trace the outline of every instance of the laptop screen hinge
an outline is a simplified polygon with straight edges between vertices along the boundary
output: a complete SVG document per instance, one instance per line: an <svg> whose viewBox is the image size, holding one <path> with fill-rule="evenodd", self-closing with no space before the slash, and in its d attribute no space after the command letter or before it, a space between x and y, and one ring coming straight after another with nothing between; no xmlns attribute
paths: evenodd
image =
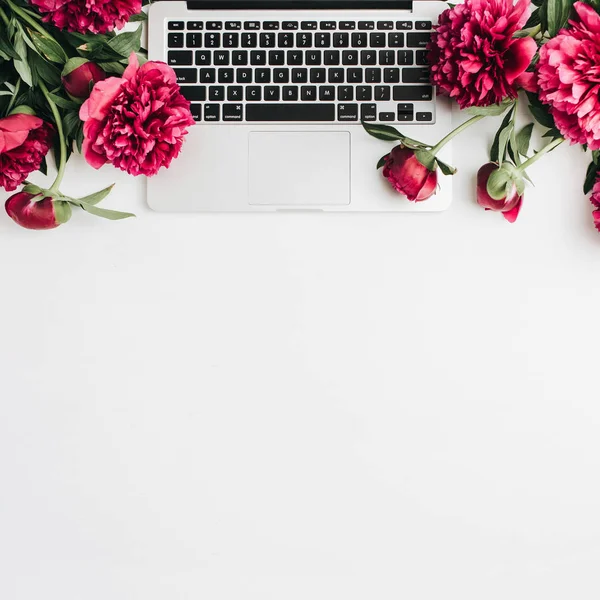
<svg viewBox="0 0 600 600"><path fill-rule="evenodd" d="M361 10L390 10L413 11L413 0L187 0L187 6L189 10L275 10Z"/></svg>

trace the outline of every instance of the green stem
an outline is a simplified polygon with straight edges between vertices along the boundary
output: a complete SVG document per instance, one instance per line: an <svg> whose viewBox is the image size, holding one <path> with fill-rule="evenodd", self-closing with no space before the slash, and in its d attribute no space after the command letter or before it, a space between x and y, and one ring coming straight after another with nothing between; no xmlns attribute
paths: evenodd
<svg viewBox="0 0 600 600"><path fill-rule="evenodd" d="M517 167L517 171L520 173L524 172L526 168L527 168L534 163L545 154L555 148L563 142L564 138L561 137L554 140L549 144L544 147L538 152Z"/></svg>
<svg viewBox="0 0 600 600"><path fill-rule="evenodd" d="M59 45L57 41L48 33L46 29L42 26L24 10L17 6L10 0L4 0L14 13L36 30L42 35L46 38L54 42Z"/></svg>
<svg viewBox="0 0 600 600"><path fill-rule="evenodd" d="M9 26L9 20L4 10L0 7L0 18L4 21L5 25Z"/></svg>
<svg viewBox="0 0 600 600"><path fill-rule="evenodd" d="M448 134L434 146L431 150L431 154L435 156L440 149L445 145L452 139L466 129L478 121L484 118L485 115L477 115L466 121L459 126Z"/></svg>
<svg viewBox="0 0 600 600"><path fill-rule="evenodd" d="M51 98L44 82L40 79L38 84L48 103L56 123L57 130L59 137L59 148L60 154L58 162L58 170L56 178L49 190L51 192L57 192L63 178L66 166L66 159L67 151L66 142L64 134L62 122L57 106Z"/></svg>

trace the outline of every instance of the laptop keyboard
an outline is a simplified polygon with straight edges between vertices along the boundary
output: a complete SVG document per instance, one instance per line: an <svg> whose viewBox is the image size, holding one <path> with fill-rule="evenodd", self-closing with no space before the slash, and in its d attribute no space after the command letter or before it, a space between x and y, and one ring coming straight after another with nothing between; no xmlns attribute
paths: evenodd
<svg viewBox="0 0 600 600"><path fill-rule="evenodd" d="M199 21L167 21L167 62L174 68L184 96L191 102L191 110L196 121L209 123L260 122L397 122L433 123L435 119L435 95L429 80L426 48L432 28L432 22L419 20L387 21Z"/></svg>

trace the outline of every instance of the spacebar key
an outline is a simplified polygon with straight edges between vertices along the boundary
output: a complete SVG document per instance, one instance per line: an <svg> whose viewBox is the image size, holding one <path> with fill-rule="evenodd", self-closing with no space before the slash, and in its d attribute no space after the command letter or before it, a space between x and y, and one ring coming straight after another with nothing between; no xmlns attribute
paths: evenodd
<svg viewBox="0 0 600 600"><path fill-rule="evenodd" d="M335 121L335 104L314 104L310 103L305 104L263 103L256 104L246 104L246 121L276 121L280 122L291 121L302 122L319 121Z"/></svg>

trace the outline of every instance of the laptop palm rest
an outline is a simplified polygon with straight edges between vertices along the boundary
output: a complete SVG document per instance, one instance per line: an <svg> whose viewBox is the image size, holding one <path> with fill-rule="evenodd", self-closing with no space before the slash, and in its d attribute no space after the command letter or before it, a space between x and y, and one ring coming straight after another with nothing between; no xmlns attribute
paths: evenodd
<svg viewBox="0 0 600 600"><path fill-rule="evenodd" d="M325 132L250 132L249 137L248 188L249 192L249 204L256 205L286 207L306 207L350 204L350 133L345 131Z"/></svg>

